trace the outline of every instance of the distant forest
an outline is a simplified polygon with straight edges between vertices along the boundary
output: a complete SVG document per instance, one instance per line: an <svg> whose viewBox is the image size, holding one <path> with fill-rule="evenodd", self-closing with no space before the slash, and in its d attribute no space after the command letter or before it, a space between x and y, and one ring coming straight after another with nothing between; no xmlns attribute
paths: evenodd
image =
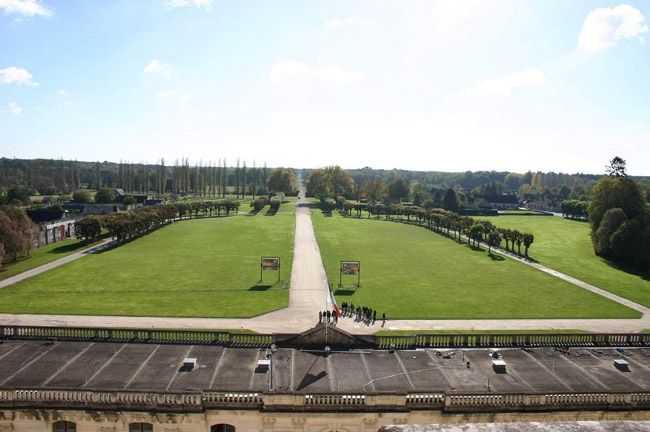
<svg viewBox="0 0 650 432"><path fill-rule="evenodd" d="M212 195L223 193L228 188L244 192L254 187L258 193L264 193L270 168L250 166L238 160L235 165L228 165L225 159L191 165L187 159L177 160L167 165L163 159L154 164L123 162L93 162L45 159L22 159L0 158L0 193L6 194L7 189L18 187L28 188L35 194L45 195L66 194L79 189L122 188L128 193L155 194L177 194ZM444 172L435 171L383 170L366 167L347 170L358 186L370 179L380 179L386 183L402 177L408 184L419 183L424 189L435 189L452 188L472 193L489 188L492 193L544 194L576 199L587 199L591 189L604 174L572 174L548 172L534 172L517 173L504 171ZM650 192L650 177L632 177L645 188L646 194ZM305 180L310 169L297 169Z"/></svg>

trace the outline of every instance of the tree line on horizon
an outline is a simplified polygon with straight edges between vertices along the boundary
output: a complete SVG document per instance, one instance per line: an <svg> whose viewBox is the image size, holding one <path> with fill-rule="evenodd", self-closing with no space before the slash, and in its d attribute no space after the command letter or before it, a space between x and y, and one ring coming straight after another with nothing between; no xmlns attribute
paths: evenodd
<svg viewBox="0 0 650 432"><path fill-rule="evenodd" d="M68 194L79 189L121 188L128 193L161 195L167 194L223 197L232 191L236 196L266 194L270 167L247 166L245 160L229 166L225 158L191 165L187 158L178 159L168 166L163 158L154 164L125 162L86 162L58 159L20 159L0 158L0 197L7 196L10 189L23 195L53 195ZM529 172L524 173L488 171L444 172L397 170L382 170L366 168L346 170L355 181L350 195L357 198L363 193L362 184L380 180L386 185L400 178L413 188L445 190L450 187L469 196L475 195L488 184L493 185L497 193L541 194L557 197L562 200L573 199L586 200L591 189L602 175ZM636 177L646 193L650 193L650 177ZM302 169L304 179L314 169ZM415 190L415 200L421 195Z"/></svg>

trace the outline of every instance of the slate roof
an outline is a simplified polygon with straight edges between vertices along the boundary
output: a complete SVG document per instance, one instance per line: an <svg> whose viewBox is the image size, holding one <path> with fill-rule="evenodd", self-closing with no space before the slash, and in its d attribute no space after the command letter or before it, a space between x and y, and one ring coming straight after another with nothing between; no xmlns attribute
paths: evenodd
<svg viewBox="0 0 650 432"><path fill-rule="evenodd" d="M623 357L630 363L628 371L617 369L612 362L623 355L614 349L575 348L565 351L547 347L528 349L512 348L499 350L507 364L505 373L493 370L490 349L441 350L432 349L398 350L393 353L383 350L360 350L334 351L328 356L317 350L311 351L292 348L278 348L274 358L274 387L278 393L396 393L433 392L461 393L486 392L488 381L492 392L579 392L602 391L646 391L650 389L650 348L627 348ZM237 348L207 345L166 345L127 343L57 342L9 340L0 343L0 389L79 389L103 391L119 390L142 391L172 391L203 390L268 392L269 370L257 367L257 361L266 358L267 350L256 348ZM185 357L197 357L197 366L191 371L183 370L182 364ZM471 361L471 369L466 367L465 361ZM451 352L456 354L449 356L442 355Z"/></svg>

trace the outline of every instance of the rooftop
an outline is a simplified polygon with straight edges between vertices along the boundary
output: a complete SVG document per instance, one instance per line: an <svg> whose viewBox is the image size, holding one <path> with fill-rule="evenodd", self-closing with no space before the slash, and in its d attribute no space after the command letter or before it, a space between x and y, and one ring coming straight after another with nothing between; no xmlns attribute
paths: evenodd
<svg viewBox="0 0 650 432"><path fill-rule="evenodd" d="M507 348L497 350L507 364L507 368L493 368L494 349L481 348L457 350L422 349L389 351L368 349L334 351L327 356L321 351L310 351L293 348L278 348L273 358L273 386L276 393L322 394L424 393L443 392L447 394L498 393L636 392L650 390L650 348L626 348L624 352L611 348L580 348L562 349L541 347L537 348ZM270 369L259 367L258 360L267 359L267 348L238 348L208 345L165 345L151 344L8 340L0 343L0 389L66 389L104 391L117 390L159 392L211 391L269 392ZM185 358L196 358L196 365L191 368L183 367ZM630 364L615 366L614 360L623 358Z"/></svg>

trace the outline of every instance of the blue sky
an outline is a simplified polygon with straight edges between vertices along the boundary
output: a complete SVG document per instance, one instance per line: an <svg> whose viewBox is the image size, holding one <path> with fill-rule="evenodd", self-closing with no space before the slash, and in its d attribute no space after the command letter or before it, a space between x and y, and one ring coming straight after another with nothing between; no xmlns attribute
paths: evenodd
<svg viewBox="0 0 650 432"><path fill-rule="evenodd" d="M42 157L87 160L172 161L182 157L205 162L223 158L273 166L314 167L337 164L347 168L364 167L451 171L481 170L589 172L598 174L615 154L627 160L630 174L650 176L650 39L648 2L572 1L327 1L167 0L110 1L0 0L0 156L30 158Z"/></svg>

